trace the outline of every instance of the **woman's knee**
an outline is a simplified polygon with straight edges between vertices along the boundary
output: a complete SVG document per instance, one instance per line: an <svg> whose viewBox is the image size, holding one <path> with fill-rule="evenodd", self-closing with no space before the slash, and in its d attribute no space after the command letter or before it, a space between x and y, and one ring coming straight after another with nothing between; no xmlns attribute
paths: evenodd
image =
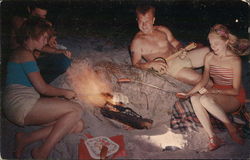
<svg viewBox="0 0 250 160"><path fill-rule="evenodd" d="M70 112L73 114L74 114L74 118L79 119L82 117L83 111L82 107L78 104L77 103L73 103L69 106L71 107L68 107Z"/></svg>
<svg viewBox="0 0 250 160"><path fill-rule="evenodd" d="M196 106L200 106L201 105L197 105L195 104L200 104L200 95L198 94L196 94L190 97L190 98L193 108L198 107Z"/></svg>
<svg viewBox="0 0 250 160"><path fill-rule="evenodd" d="M83 111L82 107L78 104L74 104L74 111L81 115L82 115Z"/></svg>
<svg viewBox="0 0 250 160"><path fill-rule="evenodd" d="M190 97L191 103L193 103L194 101L194 103L199 101L200 97L200 95L196 94L194 94L194 95Z"/></svg>
<svg viewBox="0 0 250 160"><path fill-rule="evenodd" d="M202 77L201 74L197 74L193 76L192 76L191 80L194 84L195 85L199 83Z"/></svg>
<svg viewBox="0 0 250 160"><path fill-rule="evenodd" d="M200 98L200 103L205 107L210 106L215 103L215 101L213 97L208 95L209 94L204 94L206 95L202 95Z"/></svg>

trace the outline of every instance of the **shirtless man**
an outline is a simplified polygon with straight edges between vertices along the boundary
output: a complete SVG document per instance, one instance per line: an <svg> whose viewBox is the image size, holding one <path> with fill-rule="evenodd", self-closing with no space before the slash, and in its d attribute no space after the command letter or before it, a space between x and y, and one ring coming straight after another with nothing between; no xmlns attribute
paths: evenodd
<svg viewBox="0 0 250 160"><path fill-rule="evenodd" d="M132 41L131 46L132 64L136 67L142 69L153 69L157 71L166 71L166 73L179 80L183 82L192 85L198 84L202 76L191 68L196 68L204 66L204 59L206 54L210 51L209 48L205 47L193 50L188 52L184 59L178 57L166 63L159 61L154 61L155 58L159 57L166 58L175 53L183 47L181 43L177 40L176 40L171 32L167 27L161 26L154 26L155 18L155 8L151 6L144 6L136 8L138 26L140 30L135 36ZM146 62L142 62L142 59L146 60Z"/></svg>

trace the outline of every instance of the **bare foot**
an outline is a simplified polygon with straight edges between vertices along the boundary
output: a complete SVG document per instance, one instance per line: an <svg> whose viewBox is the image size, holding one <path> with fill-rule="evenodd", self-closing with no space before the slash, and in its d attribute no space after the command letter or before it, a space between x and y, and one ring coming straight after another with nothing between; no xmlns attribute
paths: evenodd
<svg viewBox="0 0 250 160"><path fill-rule="evenodd" d="M235 131L229 131L229 133L233 141L239 144L243 145L244 143L244 139L240 137L240 136L237 130Z"/></svg>
<svg viewBox="0 0 250 160"><path fill-rule="evenodd" d="M241 132L239 127L236 126L230 123L231 124L225 124L225 126L226 126L231 137L233 141L239 144L243 145L244 143L244 139L240 137L240 132Z"/></svg>
<svg viewBox="0 0 250 160"><path fill-rule="evenodd" d="M14 153L16 158L21 158L21 156L25 147L27 144L25 141L25 135L26 137L25 133L21 132L17 132L19 133L16 133L15 137L16 143L16 148Z"/></svg>

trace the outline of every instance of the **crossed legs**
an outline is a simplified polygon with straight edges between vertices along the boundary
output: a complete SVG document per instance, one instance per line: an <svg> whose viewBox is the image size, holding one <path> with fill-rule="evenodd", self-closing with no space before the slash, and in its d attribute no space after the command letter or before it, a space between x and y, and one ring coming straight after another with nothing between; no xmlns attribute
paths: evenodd
<svg viewBox="0 0 250 160"><path fill-rule="evenodd" d="M32 154L33 158L47 158L49 154L55 145L67 134L81 132L83 128L83 122L81 119L82 111L81 107L77 104L69 101L63 100L56 98L41 98L35 105L29 114L25 118L25 125L42 125L49 124L45 127L37 130L30 133L17 133L16 136L17 145L16 148L16 158L20 158L21 155L24 148L29 144L39 140L44 139L44 143L39 147L33 149Z"/></svg>

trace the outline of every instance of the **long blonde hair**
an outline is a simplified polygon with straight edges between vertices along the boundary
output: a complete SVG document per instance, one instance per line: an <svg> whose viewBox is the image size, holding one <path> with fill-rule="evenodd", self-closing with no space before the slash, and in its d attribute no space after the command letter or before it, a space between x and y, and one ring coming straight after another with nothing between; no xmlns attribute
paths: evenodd
<svg viewBox="0 0 250 160"><path fill-rule="evenodd" d="M239 39L234 35L230 33L229 29L225 26L221 24L215 24L210 30L209 34L211 34L213 33L217 35L223 40L228 40L228 48L236 54L240 56L242 56L250 54L250 41L246 39Z"/></svg>

